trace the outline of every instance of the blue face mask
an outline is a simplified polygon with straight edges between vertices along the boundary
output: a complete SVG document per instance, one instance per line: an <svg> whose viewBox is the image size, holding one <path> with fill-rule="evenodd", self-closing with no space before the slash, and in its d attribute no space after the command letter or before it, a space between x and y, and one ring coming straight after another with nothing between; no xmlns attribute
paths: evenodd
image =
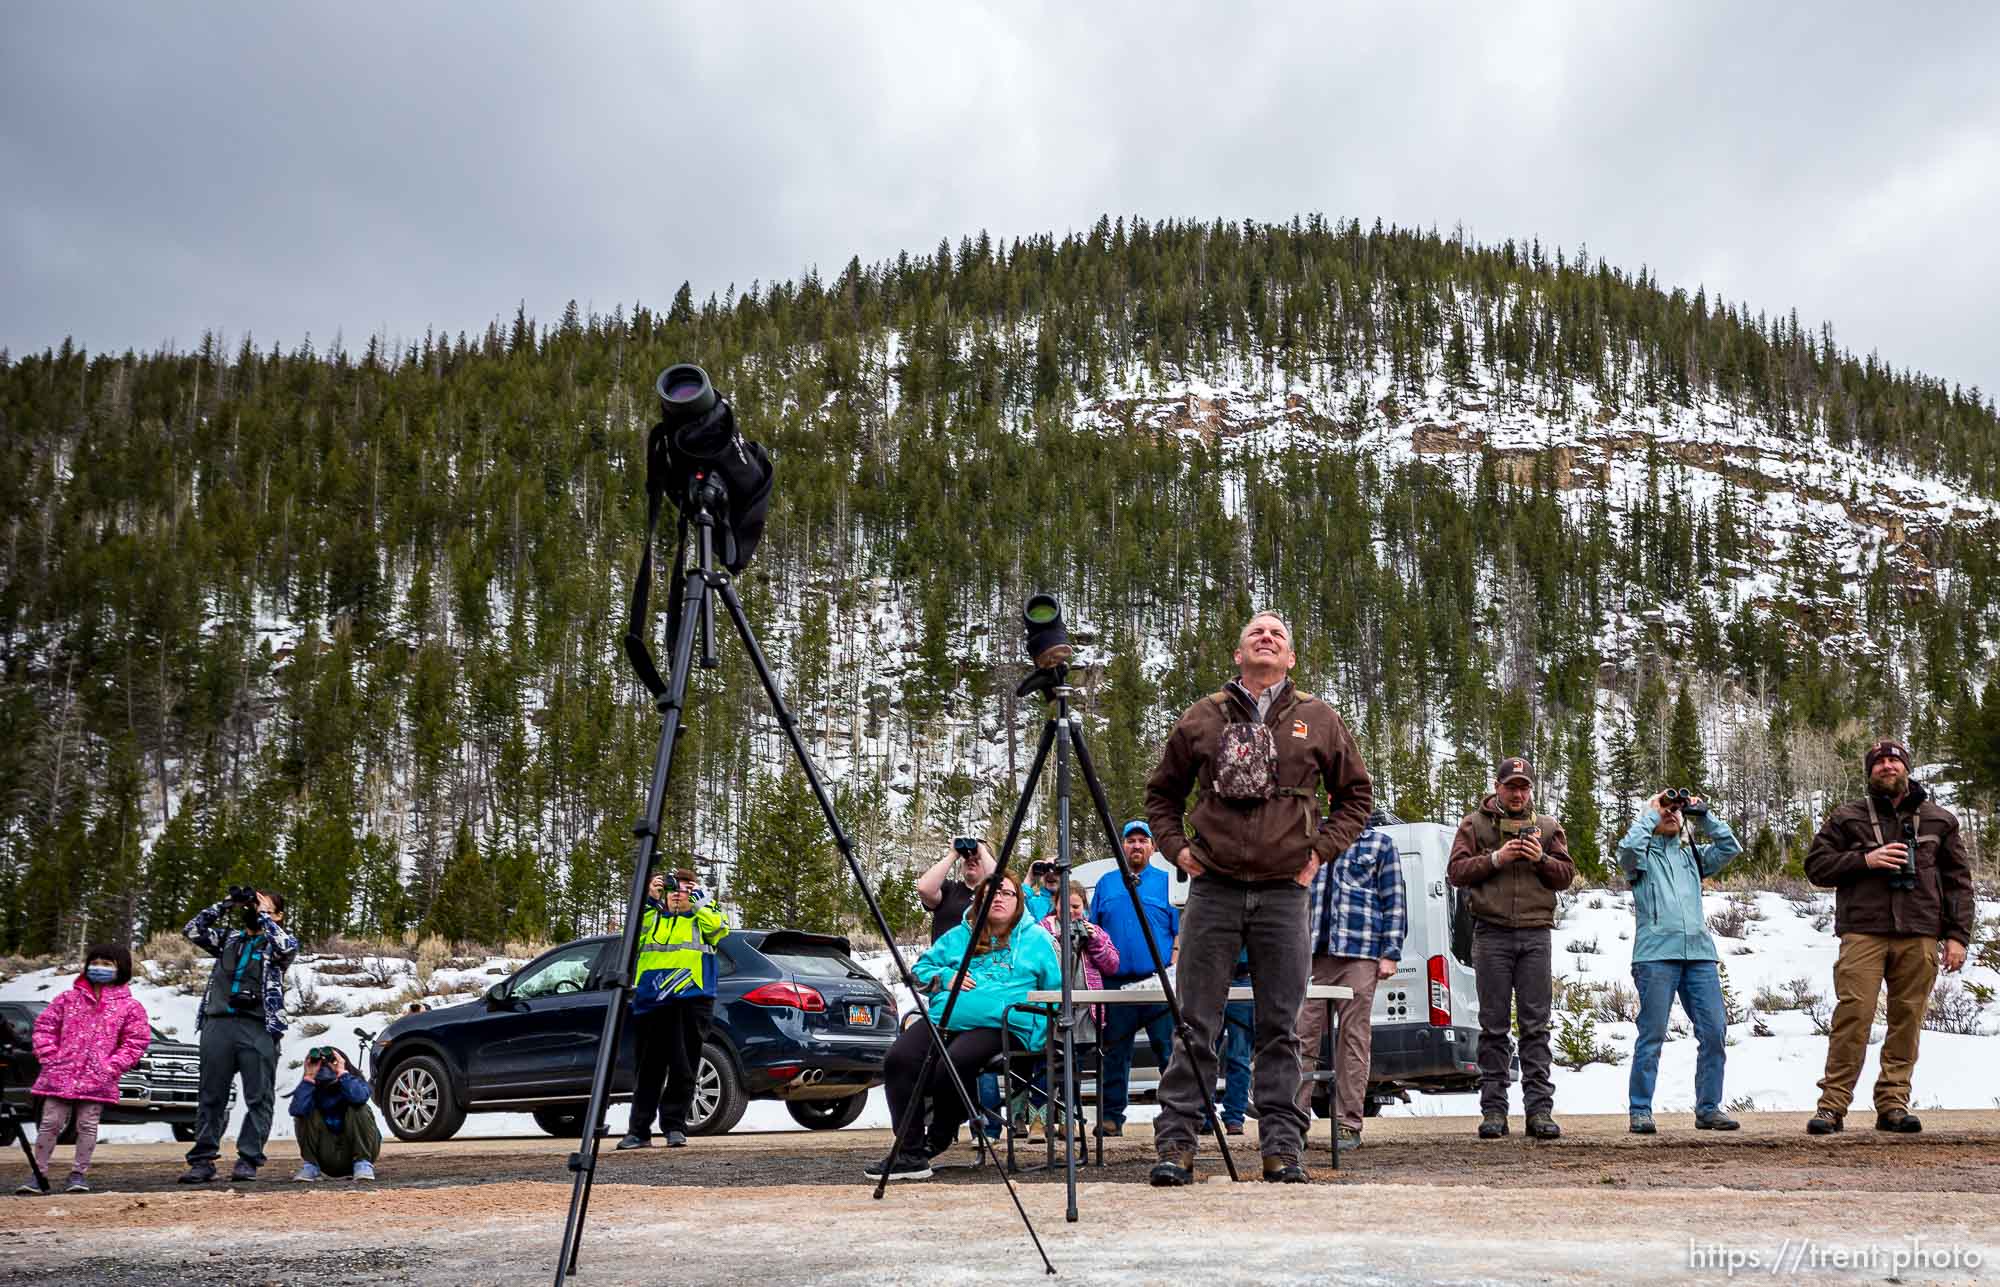
<svg viewBox="0 0 2000 1287"><path fill-rule="evenodd" d="M94 984L103 985L110 984L116 979L117 971L115 967L110 966L88 965L85 974L87 979Z"/></svg>

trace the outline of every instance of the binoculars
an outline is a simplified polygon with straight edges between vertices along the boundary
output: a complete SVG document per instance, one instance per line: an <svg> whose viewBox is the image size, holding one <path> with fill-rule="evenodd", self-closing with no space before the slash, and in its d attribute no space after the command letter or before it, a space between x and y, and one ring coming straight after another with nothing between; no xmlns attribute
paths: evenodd
<svg viewBox="0 0 2000 1287"><path fill-rule="evenodd" d="M1671 788L1661 793L1661 801L1663 812L1679 811L1690 816L1704 816L1708 811L1706 804L1697 802L1694 792L1686 788Z"/></svg>

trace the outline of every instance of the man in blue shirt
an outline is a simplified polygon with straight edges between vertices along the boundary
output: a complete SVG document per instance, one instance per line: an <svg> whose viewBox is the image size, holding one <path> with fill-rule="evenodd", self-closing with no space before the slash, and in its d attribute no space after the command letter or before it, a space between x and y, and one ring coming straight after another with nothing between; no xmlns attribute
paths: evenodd
<svg viewBox="0 0 2000 1287"><path fill-rule="evenodd" d="M1100 1038L1103 1065L1098 1133L1109 1136L1120 1136L1128 1102L1130 1070L1137 1034L1144 1031L1163 1071L1170 1060L1173 1032L1170 1012L1165 1005L1108 1005ZM1155 977L1154 961L1122 874L1113 870L1100 878L1092 894L1090 920L1107 933L1118 952L1120 973L1105 977L1105 987L1114 989ZM1136 819L1127 823L1123 831L1123 855L1128 868L1136 876L1145 916L1165 965L1172 966L1175 937L1179 929L1179 911L1170 903L1170 873L1149 864L1155 848L1149 823Z"/></svg>
<svg viewBox="0 0 2000 1287"><path fill-rule="evenodd" d="M1696 1125L1698 1129L1735 1130L1739 1124L1721 1111L1727 1029L1717 953L1703 915L1702 880L1720 873L1743 850L1730 829L1698 796L1682 808L1667 807L1658 794L1650 799L1617 847L1618 865L1632 888L1636 928L1631 970L1640 1001L1638 1032L1629 1079L1629 1129L1634 1134L1656 1134L1652 1105L1660 1053L1676 993L1693 1025L1698 1044L1696 1068ZM1700 831L1707 843L1692 842L1692 831Z"/></svg>
<svg viewBox="0 0 2000 1287"><path fill-rule="evenodd" d="M1379 982L1395 976L1408 926L1407 898L1398 852L1390 836L1370 826L1331 863L1317 870L1309 890L1312 984L1349 987L1354 995L1336 1004L1338 1048L1335 1052L1335 1145L1341 1152L1359 1147L1372 1054L1371 1004ZM1326 1002L1307 999L1297 1021L1302 1072L1297 1103L1308 1114L1326 1019Z"/></svg>

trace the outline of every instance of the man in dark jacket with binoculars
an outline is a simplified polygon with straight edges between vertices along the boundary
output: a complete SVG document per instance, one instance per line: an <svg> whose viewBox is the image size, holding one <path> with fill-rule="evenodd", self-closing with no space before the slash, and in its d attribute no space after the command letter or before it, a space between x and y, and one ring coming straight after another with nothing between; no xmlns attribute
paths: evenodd
<svg viewBox="0 0 2000 1287"><path fill-rule="evenodd" d="M1974 914L1973 885L1957 817L1931 800L1922 784L1909 778L1909 751L1895 740L1881 740L1863 757L1870 788L1863 798L1837 806L1821 825L1804 863L1813 884L1836 888L1835 931L1841 943L1834 974L1836 1000L1818 1109L1806 1127L1811 1135L1840 1132L1865 1055L1878 996L1888 987L1887 1030L1874 1089L1877 1131L1917 1133L1922 1123L1907 1110L1922 1021L1938 971L1956 972L1964 965Z"/></svg>

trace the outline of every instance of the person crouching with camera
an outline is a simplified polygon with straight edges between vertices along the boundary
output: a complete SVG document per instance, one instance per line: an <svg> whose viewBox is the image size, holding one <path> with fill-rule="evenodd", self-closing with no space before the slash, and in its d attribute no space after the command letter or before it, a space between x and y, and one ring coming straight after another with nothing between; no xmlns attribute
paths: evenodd
<svg viewBox="0 0 2000 1287"><path fill-rule="evenodd" d="M699 1060L713 1021L716 982L715 947L729 932L725 918L696 884L694 871L681 868L670 881L665 872L652 875L642 916L635 988L631 1004L637 1069L627 1135L616 1145L619 1150L649 1147L656 1115L670 1147L685 1147Z"/></svg>
<svg viewBox="0 0 2000 1287"><path fill-rule="evenodd" d="M1907 1112L1923 1017L1939 968L1956 973L1964 964L1974 916L1974 890L1957 818L1930 798L1923 784L1910 778L1908 748L1884 739L1864 753L1867 795L1836 807L1825 819L1805 858L1806 875L1816 885L1836 888L1835 930L1840 946L1834 970L1836 1000L1819 1103L1806 1128L1812 1136L1840 1132L1863 1062L1878 997L1887 985L1887 1025L1874 1092L1877 1131L1914 1134L1922 1129L1918 1118Z"/></svg>
<svg viewBox="0 0 2000 1287"><path fill-rule="evenodd" d="M152 1040L147 1012L127 987L133 970L129 949L121 944L95 944L86 948L86 968L71 988L56 996L36 1018L31 1042L41 1069L29 1092L43 1101L34 1150L36 1167L46 1175L57 1141L73 1119L75 1124L75 1150L66 1193L89 1193L86 1180L103 1110L121 1099L120 1079L137 1065ZM31 1195L48 1191L31 1181L17 1188L16 1194Z"/></svg>
<svg viewBox="0 0 2000 1287"><path fill-rule="evenodd" d="M247 1113L237 1139L237 1160L230 1176L231 1182L253 1182L265 1159L264 1148L273 1116L280 1040L287 1027L283 1012L283 984L286 971L298 952L298 939L284 925L285 903L281 894L233 886L228 899L199 911L183 930L186 938L216 958L196 1019L200 1050L199 1100L195 1143L186 1156L188 1168L179 1178L179 1183L206 1183L215 1177L221 1139L228 1122L230 1084L240 1073Z"/></svg>
<svg viewBox="0 0 2000 1287"><path fill-rule="evenodd" d="M1736 1130L1740 1124L1724 1114L1721 1105L1725 1063L1726 1013L1716 949L1703 914L1702 881L1719 873L1743 851L1728 825L1712 813L1702 798L1680 788L1653 796L1616 847L1618 866L1632 889L1636 924L1632 963L1633 982L1639 998L1638 1033L1628 1085L1629 1130L1635 1134L1656 1134L1652 1107L1660 1054L1676 994L1694 1027L1698 1045L1695 1080L1697 1129Z"/></svg>
<svg viewBox="0 0 2000 1287"><path fill-rule="evenodd" d="M324 1177L350 1177L355 1181L373 1181L383 1139L370 1104L370 1085L354 1071L343 1051L331 1046L310 1049L304 1063L301 1082L292 1093L289 1108L303 1162L293 1180L313 1183Z"/></svg>

